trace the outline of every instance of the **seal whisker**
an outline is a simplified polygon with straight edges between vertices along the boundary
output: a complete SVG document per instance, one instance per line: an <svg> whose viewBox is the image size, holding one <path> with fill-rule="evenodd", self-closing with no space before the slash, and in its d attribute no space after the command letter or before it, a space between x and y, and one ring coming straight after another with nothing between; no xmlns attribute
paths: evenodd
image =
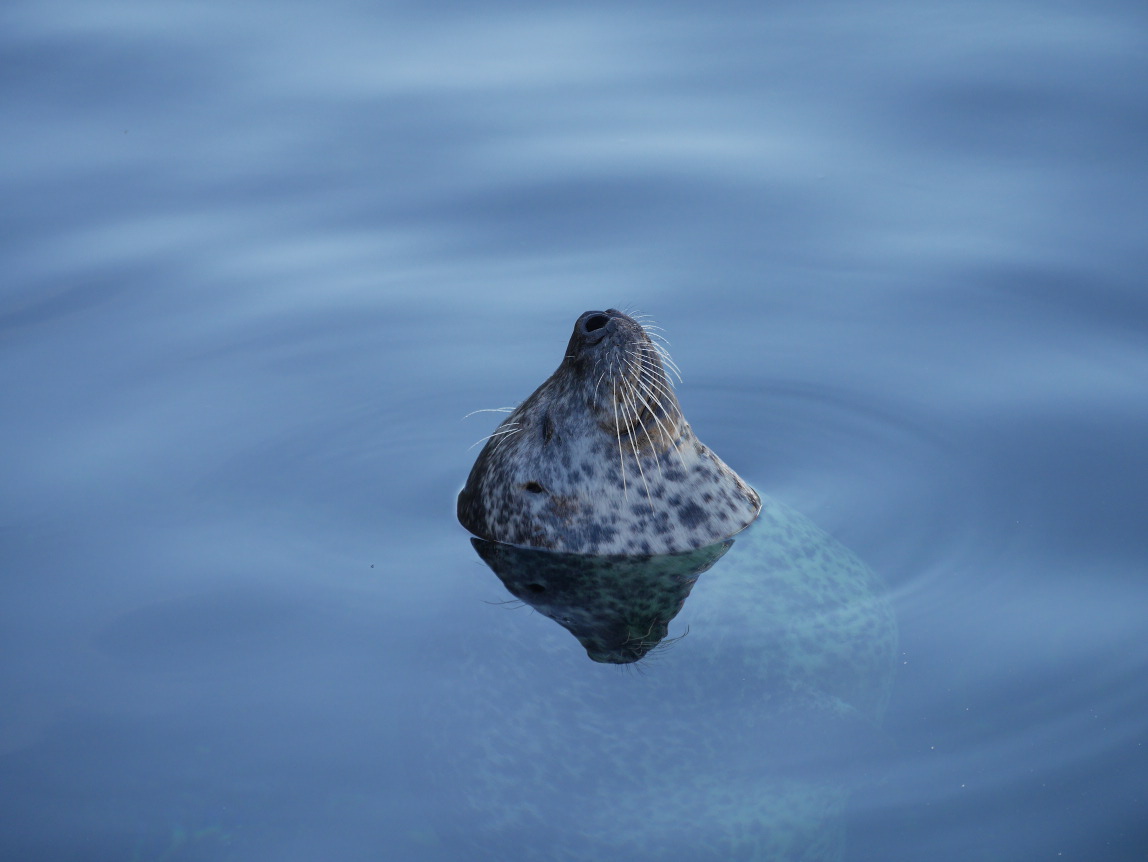
<svg viewBox="0 0 1148 862"><path fill-rule="evenodd" d="M665 347L653 341L645 341L641 346L641 353L640 360L654 372L661 366L662 375L670 386L674 386L672 378L665 374L665 365L677 373L680 381L680 373Z"/></svg>
<svg viewBox="0 0 1148 862"><path fill-rule="evenodd" d="M627 399L634 414L634 422L628 423L631 430L630 439L631 445L634 450L635 459L646 491L647 498L652 510L653 505L652 496L646 480L632 430L635 421L641 429L643 436L648 439L649 435L635 402L632 386L628 380L623 379L623 398ZM656 460L661 471L661 459L656 459Z"/></svg>
<svg viewBox="0 0 1148 862"><path fill-rule="evenodd" d="M657 366L648 366L650 373L646 379L652 389L656 391L659 395L668 398L671 396L673 388L672 383L664 374L657 374L658 369ZM659 399L659 406L664 406Z"/></svg>
<svg viewBox="0 0 1148 862"><path fill-rule="evenodd" d="M651 333L652 337L660 339L656 341L651 338L645 343L657 353L664 361L677 367L676 363L670 354L668 347L670 343L669 340L657 333Z"/></svg>
<svg viewBox="0 0 1148 862"><path fill-rule="evenodd" d="M652 416L655 422L664 434L665 430L656 412L651 409L643 394L631 384L626 382L630 389L630 393L635 402L640 402L645 410L638 413L645 412ZM661 458L655 447L654 450L654 458L659 470L659 475L664 479L664 472ZM639 414L639 423L641 426L643 434L647 439L650 439L650 434Z"/></svg>
<svg viewBox="0 0 1148 862"><path fill-rule="evenodd" d="M662 354L657 351L658 345L653 342L646 341L636 345L637 351L628 351L628 355L637 363L651 370L652 373L657 371L661 363Z"/></svg>
<svg viewBox="0 0 1148 862"><path fill-rule="evenodd" d="M519 423L509 423L517 427L509 427L509 425L501 426L491 434L484 437L469 446L468 451L479 444L496 437L504 438L507 436L517 433L522 429Z"/></svg>
<svg viewBox="0 0 1148 862"><path fill-rule="evenodd" d="M632 377L636 377L644 386L648 378L656 378L659 370L657 363L649 359L645 350L638 353L627 351L632 361L629 363ZM656 403L661 406L660 400Z"/></svg>
<svg viewBox="0 0 1148 862"><path fill-rule="evenodd" d="M612 378L613 396L613 404L615 420L615 434L618 446L619 457L623 486L623 491L624 497L628 496L624 458L622 454L622 449L620 428L617 404L617 391L616 378Z"/></svg>
<svg viewBox="0 0 1148 862"><path fill-rule="evenodd" d="M648 642L648 639L658 621L657 619L652 619L646 633L636 640L640 644L644 644ZM624 643L628 645L635 642L635 639L631 634Z"/></svg>
<svg viewBox="0 0 1148 862"><path fill-rule="evenodd" d="M676 454L684 469L687 465L683 454L677 443L678 434L670 431L662 421L659 414L668 413L659 396L659 388L662 395L670 394L659 387L655 378L649 375L645 375L640 378L642 384L641 397L642 401L665 436L668 445ZM647 395L653 400L653 406L646 400ZM657 460L661 468L661 456Z"/></svg>
<svg viewBox="0 0 1148 862"><path fill-rule="evenodd" d="M648 365L643 357L631 353L630 355L637 360L632 366L633 375L637 380L637 385L629 377L625 378L626 385L635 405L640 402L647 412L651 413L656 421L658 420L658 413L664 406L659 398L655 396L652 404L646 396L655 394L649 387L649 379L656 369ZM643 423L642 423L643 431L647 432Z"/></svg>
<svg viewBox="0 0 1148 862"><path fill-rule="evenodd" d="M662 361L678 378L679 382L683 381L680 369L670 355L668 350L662 345L656 342L650 341L649 343L658 354Z"/></svg>
<svg viewBox="0 0 1148 862"><path fill-rule="evenodd" d="M661 368L664 375L663 363L666 359L669 353L664 348L656 342L650 341L646 341L640 345L640 358L646 365L652 369L656 369Z"/></svg>
<svg viewBox="0 0 1148 862"><path fill-rule="evenodd" d="M480 413L485 413L489 412L496 413L510 413L514 411L515 407L501 407L499 408L484 408L475 410L468 413L463 417L465 419Z"/></svg>
<svg viewBox="0 0 1148 862"><path fill-rule="evenodd" d="M690 631L688 623L686 629L681 635L666 638L656 645L651 652L664 653L689 635Z"/></svg>
<svg viewBox="0 0 1148 862"><path fill-rule="evenodd" d="M656 325L657 321L651 314L642 312L636 312L635 314L631 315L632 319L644 328L647 326Z"/></svg>
<svg viewBox="0 0 1148 862"><path fill-rule="evenodd" d="M647 669L644 665L643 661L633 662L634 663L620 664L616 665L620 672L629 675L636 674L639 676L646 676Z"/></svg>
<svg viewBox="0 0 1148 862"><path fill-rule="evenodd" d="M602 381L609 372L608 368L599 376L595 385L594 396L595 401L597 400L599 387ZM591 374L596 371L601 363L601 357L598 357L595 361Z"/></svg>
<svg viewBox="0 0 1148 862"><path fill-rule="evenodd" d="M493 447L495 450L513 436L523 430L522 428L515 428L517 429L510 430L498 437L494 442Z"/></svg>
<svg viewBox="0 0 1148 862"><path fill-rule="evenodd" d="M521 422L515 421L513 422L505 422L498 426L498 427L489 437L512 430L514 430L521 426ZM482 439L488 439L487 437Z"/></svg>
<svg viewBox="0 0 1148 862"><path fill-rule="evenodd" d="M664 435L670 448L672 448L676 454L684 469L687 466L683 455L676 443L677 435L673 434L663 423L659 415L660 410L653 410L645 399L645 395L648 394L654 397L655 404L660 408L663 407L653 391L647 388L642 394L642 398L643 402ZM660 470L662 460L659 456L658 461Z"/></svg>
<svg viewBox="0 0 1148 862"><path fill-rule="evenodd" d="M666 376L664 369L655 356L646 354L641 357L640 361L645 372L643 379L665 396L669 396L673 388L672 380Z"/></svg>
<svg viewBox="0 0 1148 862"><path fill-rule="evenodd" d="M652 496L644 474L644 470L641 463L641 459L632 430L635 423L645 431L635 405L628 399L626 390L628 383L627 378L622 378L621 384L623 416L627 417L627 427L632 431L629 435L630 443L645 491L648 500L652 507ZM621 430L619 426L619 444L621 440ZM632 420L627 414L628 409L632 414Z"/></svg>
<svg viewBox="0 0 1148 862"><path fill-rule="evenodd" d="M672 394L672 389L662 380L651 375L643 380L655 398L657 407L665 409L668 400Z"/></svg>
<svg viewBox="0 0 1148 862"><path fill-rule="evenodd" d="M519 608L527 606L527 603L519 599L509 599L500 601L490 600L483 600L483 604L515 610Z"/></svg>
<svg viewBox="0 0 1148 862"><path fill-rule="evenodd" d="M634 438L634 427L638 420L634 405L627 395L628 379L624 376L617 378L618 386L617 391L620 396L618 404L621 410L621 417L622 423L616 426L619 442L621 442L623 426L625 429L644 485L645 482L639 456Z"/></svg>

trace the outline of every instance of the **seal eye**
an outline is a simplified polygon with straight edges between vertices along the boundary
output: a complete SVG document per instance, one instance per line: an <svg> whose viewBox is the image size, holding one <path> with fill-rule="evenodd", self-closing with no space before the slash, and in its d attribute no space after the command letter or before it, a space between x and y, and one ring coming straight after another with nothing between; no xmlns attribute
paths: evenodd
<svg viewBox="0 0 1148 862"><path fill-rule="evenodd" d="M546 493L546 489L539 483L534 481L526 482L521 486L523 490L532 493Z"/></svg>

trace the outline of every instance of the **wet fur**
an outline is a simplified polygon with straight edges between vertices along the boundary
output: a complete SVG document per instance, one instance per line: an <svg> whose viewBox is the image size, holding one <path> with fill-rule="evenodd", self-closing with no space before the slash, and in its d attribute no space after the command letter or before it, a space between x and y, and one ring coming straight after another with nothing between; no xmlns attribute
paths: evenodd
<svg viewBox="0 0 1148 862"><path fill-rule="evenodd" d="M662 554L699 548L732 536L752 522L761 507L758 495L696 437L682 413L664 366L675 368L667 353L633 317L613 309L586 312L577 321L562 362L552 376L506 418L485 444L458 499L458 517L463 526L481 538L527 547L589 554Z"/></svg>

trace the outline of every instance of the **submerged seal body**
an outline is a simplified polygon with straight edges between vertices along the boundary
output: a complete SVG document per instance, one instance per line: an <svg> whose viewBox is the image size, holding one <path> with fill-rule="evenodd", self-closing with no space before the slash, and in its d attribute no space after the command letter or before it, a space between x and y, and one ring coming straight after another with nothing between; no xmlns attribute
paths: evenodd
<svg viewBox="0 0 1148 862"><path fill-rule="evenodd" d="M760 497L741 478L696 438L679 405L663 363L669 357L635 319L615 309L585 312L577 320L563 359L555 373L509 415L485 444L458 499L458 517L463 526L480 538L525 547L587 554L665 554L704 547L732 536L752 522L760 510Z"/></svg>
<svg viewBox="0 0 1148 862"><path fill-rule="evenodd" d="M788 862L841 859L849 796L868 783L886 741L878 729L889 698L895 666L896 624L881 582L863 562L799 513L756 493L692 435L666 378L662 355L636 320L610 309L581 315L560 368L499 427L480 455L458 500L458 519L474 534L473 546L513 597L539 613L494 615L486 603L476 626L460 636L458 676L440 681L443 705L426 719L443 748L443 769L455 798L441 836L453 858L555 862L626 859L638 862ZM649 673L618 673L615 666L637 664Z"/></svg>
<svg viewBox="0 0 1148 862"><path fill-rule="evenodd" d="M445 683L443 700L452 706L435 716L435 738L449 741L450 785L459 795L447 839L456 859L562 862L621 859L643 862L835 862L844 856L850 796L871 784L889 743L878 729L891 693L896 659L896 624L881 582L863 562L802 515L764 496L760 518L732 540L687 554L629 558L555 553L471 542L508 591L538 613L523 613L496 606L497 592L475 612L481 622L458 644L458 676ZM640 673L619 672L617 665L636 661Z"/></svg>

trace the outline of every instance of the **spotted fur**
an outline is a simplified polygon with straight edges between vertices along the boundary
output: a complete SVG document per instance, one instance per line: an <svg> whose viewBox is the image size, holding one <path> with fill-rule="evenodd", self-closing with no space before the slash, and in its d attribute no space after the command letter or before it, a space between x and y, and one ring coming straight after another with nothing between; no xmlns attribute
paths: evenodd
<svg viewBox="0 0 1148 862"><path fill-rule="evenodd" d="M458 518L465 528L485 539L526 547L587 554L666 554L704 547L734 535L754 520L760 508L759 495L697 438L682 413L664 366L673 361L634 318L614 309L584 312L576 323L564 357L556 372L508 416L485 444L458 499Z"/></svg>

